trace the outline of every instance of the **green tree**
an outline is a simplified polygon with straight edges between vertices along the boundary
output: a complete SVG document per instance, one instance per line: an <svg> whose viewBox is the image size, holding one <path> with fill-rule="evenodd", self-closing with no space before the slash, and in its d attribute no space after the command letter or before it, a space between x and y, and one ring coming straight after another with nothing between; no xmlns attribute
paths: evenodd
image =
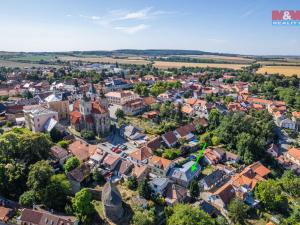
<svg viewBox="0 0 300 225"><path fill-rule="evenodd" d="M44 161L39 161L28 168L30 169L29 171L27 183L28 187L38 192L42 192L46 187L49 183L51 177L54 173L52 167L49 165L48 161L46 161L42 160Z"/></svg>
<svg viewBox="0 0 300 225"><path fill-rule="evenodd" d="M146 199L150 199L151 195L151 189L148 183L148 180L147 179L143 179L138 186L138 191L140 196L144 197Z"/></svg>
<svg viewBox="0 0 300 225"><path fill-rule="evenodd" d="M64 171L67 173L78 167L80 164L80 163L79 159L74 156L72 157L71 157L68 159L67 160L64 165Z"/></svg>
<svg viewBox="0 0 300 225"><path fill-rule="evenodd" d="M199 196L200 192L199 186L197 181L193 180L190 184L189 188L190 194L192 199L195 199Z"/></svg>
<svg viewBox="0 0 300 225"><path fill-rule="evenodd" d="M287 199L286 198L282 193L282 189L278 181L272 179L268 179L268 180L261 182L259 182L255 190L255 195L261 202L265 208L272 211L273 210L277 211L282 210L286 207L287 203Z"/></svg>
<svg viewBox="0 0 300 225"><path fill-rule="evenodd" d="M35 191L31 190L26 192L25 192L21 195L19 199L19 203L23 206L31 208L33 205L34 204L38 203L39 201L39 197Z"/></svg>
<svg viewBox="0 0 300 225"><path fill-rule="evenodd" d="M228 211L230 219L235 223L233 224L242 225L246 224L246 221L248 213L249 208L243 201L238 198L235 198L231 200L228 207Z"/></svg>
<svg viewBox="0 0 300 225"><path fill-rule="evenodd" d="M151 210L146 210L140 211L142 210L136 210L133 216L133 217L132 221L134 225L154 225L155 223L155 214L154 209L149 209Z"/></svg>
<svg viewBox="0 0 300 225"><path fill-rule="evenodd" d="M138 186L138 184L137 177L135 176L131 176L130 178L129 176L127 183L127 187L132 190L136 190Z"/></svg>
<svg viewBox="0 0 300 225"><path fill-rule="evenodd" d="M95 133L92 131L88 131L90 130L83 129L80 133L81 137L87 140L94 140L95 138Z"/></svg>
<svg viewBox="0 0 300 225"><path fill-rule="evenodd" d="M221 120L221 116L218 110L216 109L212 109L209 114L208 122L209 126L210 131L211 130L216 129L219 125Z"/></svg>
<svg viewBox="0 0 300 225"><path fill-rule="evenodd" d="M118 119L121 118L122 120L125 116L124 111L121 109L117 109L115 114Z"/></svg>
<svg viewBox="0 0 300 225"><path fill-rule="evenodd" d="M47 206L52 209L60 210L64 209L67 202L68 198L71 194L71 185L69 181L65 175L63 174L52 175L50 182L46 188L43 194L42 200L46 206Z"/></svg>
<svg viewBox="0 0 300 225"><path fill-rule="evenodd" d="M66 140L62 140L60 141L56 144L63 148L67 149L70 143L70 141Z"/></svg>
<svg viewBox="0 0 300 225"><path fill-rule="evenodd" d="M50 132L50 136L52 141L54 142L58 142L59 141L63 138L63 134L57 129L54 127Z"/></svg>
<svg viewBox="0 0 300 225"><path fill-rule="evenodd" d="M90 224L91 219L92 215L95 211L93 204L91 203L92 201L92 196L88 189L84 188L75 194L75 196L72 200L72 205L73 211L76 216L82 223L86 224Z"/></svg>
<svg viewBox="0 0 300 225"><path fill-rule="evenodd" d="M212 218L207 214L200 209L191 205L183 204L178 204L171 208L167 207L166 211L169 211L166 213L167 219L167 225L214 225L214 222Z"/></svg>
<svg viewBox="0 0 300 225"><path fill-rule="evenodd" d="M289 170L287 172L286 170L282 177L280 181L284 190L288 193L294 197L300 197L300 177L297 176L293 171Z"/></svg>

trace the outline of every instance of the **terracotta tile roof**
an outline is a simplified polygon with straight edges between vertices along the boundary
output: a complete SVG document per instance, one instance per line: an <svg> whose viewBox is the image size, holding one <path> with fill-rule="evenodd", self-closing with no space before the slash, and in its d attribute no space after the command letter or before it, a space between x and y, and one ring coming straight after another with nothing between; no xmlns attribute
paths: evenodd
<svg viewBox="0 0 300 225"><path fill-rule="evenodd" d="M195 98L188 98L188 100L187 98L185 102L189 105L193 106L197 101L197 99Z"/></svg>
<svg viewBox="0 0 300 225"><path fill-rule="evenodd" d="M12 209L1 206L0 207L0 221L2 221L7 222L10 218L11 214L13 210Z"/></svg>
<svg viewBox="0 0 300 225"><path fill-rule="evenodd" d="M120 157L116 155L108 154L110 155L107 155L103 161L104 164L111 166L115 164L119 159L120 161Z"/></svg>
<svg viewBox="0 0 300 225"><path fill-rule="evenodd" d="M145 104L149 106L157 102L157 101L154 97L150 96L151 97L145 97L143 100Z"/></svg>
<svg viewBox="0 0 300 225"><path fill-rule="evenodd" d="M186 199L187 193L187 189L178 185L174 184L169 184L167 188L165 196L168 200L168 201L172 203L177 203L175 202L182 201L185 197Z"/></svg>
<svg viewBox="0 0 300 225"><path fill-rule="evenodd" d="M103 114L108 112L109 111L100 104L101 103L94 101L96 102L92 102L92 108L91 112L97 114Z"/></svg>
<svg viewBox="0 0 300 225"><path fill-rule="evenodd" d="M191 114L193 112L193 108L192 107L188 105L184 105L181 109L182 112L187 114Z"/></svg>
<svg viewBox="0 0 300 225"><path fill-rule="evenodd" d="M167 160L169 159L165 159L161 157L160 157L153 155L155 156L150 157L149 162L149 164L152 164L153 166L157 166L161 169L164 170L168 169L172 162L173 161Z"/></svg>
<svg viewBox="0 0 300 225"><path fill-rule="evenodd" d="M149 170L148 166L144 165L135 165L133 169L133 175L137 177L137 179L138 179L145 174L146 174L150 171Z"/></svg>
<svg viewBox="0 0 300 225"><path fill-rule="evenodd" d="M259 162L256 162L251 165L247 166L241 173L237 174L236 173L232 179L232 183L235 187L239 187L238 188L243 186L246 185L252 190L254 189L258 182L264 180L264 177L268 175L270 172L270 170L264 166Z"/></svg>
<svg viewBox="0 0 300 225"><path fill-rule="evenodd" d="M121 174L125 174L125 175L129 173L133 167L133 163L129 162L131 161L124 160L120 160L120 161L117 166L116 165L115 171L117 171Z"/></svg>
<svg viewBox="0 0 300 225"><path fill-rule="evenodd" d="M79 100L77 100L74 102L73 109L74 110L79 111Z"/></svg>
<svg viewBox="0 0 300 225"><path fill-rule="evenodd" d="M201 126L206 127L208 126L208 121L204 118L198 118L194 120L193 123L196 127L197 124L203 125Z"/></svg>
<svg viewBox="0 0 300 225"><path fill-rule="evenodd" d="M71 124L78 124L80 121L81 116L80 112L76 111L73 111L69 113L70 117L70 120Z"/></svg>
<svg viewBox="0 0 300 225"><path fill-rule="evenodd" d="M68 154L68 152L63 148L59 146L55 145L56 146L52 146L50 150L51 154L58 159L61 159L67 156Z"/></svg>
<svg viewBox="0 0 300 225"><path fill-rule="evenodd" d="M300 160L300 149L298 148L290 148L287 153L288 154L294 158L298 160Z"/></svg>
<svg viewBox="0 0 300 225"><path fill-rule="evenodd" d="M262 99L258 98L252 98L250 97L246 100L249 102L258 104L269 105L273 103L271 100Z"/></svg>
<svg viewBox="0 0 300 225"><path fill-rule="evenodd" d="M81 161L85 161L91 156L94 154L97 148L97 146L95 145L91 145L83 141L77 140L76 140L68 146L68 150L74 155Z"/></svg>
<svg viewBox="0 0 300 225"><path fill-rule="evenodd" d="M176 130L181 137L183 137L196 130L195 129L195 128L193 124L188 124L184 126L182 126L180 127L176 129Z"/></svg>
<svg viewBox="0 0 300 225"><path fill-rule="evenodd" d="M232 185L228 182L225 184L214 193L214 195L218 195L222 200L225 204L226 206L235 195L235 191Z"/></svg>
<svg viewBox="0 0 300 225"><path fill-rule="evenodd" d="M296 112L298 111L294 111L293 113L292 111L292 115L296 118L300 119L300 111Z"/></svg>
<svg viewBox="0 0 300 225"><path fill-rule="evenodd" d="M136 150L129 154L130 156L131 157L139 161L143 161L143 160L147 159L152 156L152 152L151 149L145 146L141 147L141 148Z"/></svg>

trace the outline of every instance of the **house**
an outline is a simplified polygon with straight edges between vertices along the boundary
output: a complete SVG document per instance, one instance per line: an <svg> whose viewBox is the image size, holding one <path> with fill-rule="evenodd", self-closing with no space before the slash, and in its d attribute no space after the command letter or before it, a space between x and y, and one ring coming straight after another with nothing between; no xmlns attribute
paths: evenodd
<svg viewBox="0 0 300 225"><path fill-rule="evenodd" d="M120 135L125 138L131 140L136 140L141 139L145 137L145 134L141 133L140 129L132 125L125 125L121 127L120 131Z"/></svg>
<svg viewBox="0 0 300 225"><path fill-rule="evenodd" d="M194 134L193 136L192 132L195 131L195 128L193 124L187 124L189 125L182 126L178 128L174 131L175 136L179 139L180 138L182 138L186 140L190 140L194 138Z"/></svg>
<svg viewBox="0 0 300 225"><path fill-rule="evenodd" d="M21 211L21 215L17 220L20 225L71 225L78 225L79 223L78 219L76 217L66 216L54 214L51 213L43 210L34 210L25 208Z"/></svg>
<svg viewBox="0 0 300 225"><path fill-rule="evenodd" d="M295 130L296 128L296 123L292 120L288 118L282 118L284 119L280 119L278 123L278 126L282 128L285 128Z"/></svg>
<svg viewBox="0 0 300 225"><path fill-rule="evenodd" d="M104 159L106 157L108 153L105 151L101 149L97 149L95 153L96 154L93 154L90 158L89 164L100 166Z"/></svg>
<svg viewBox="0 0 300 225"><path fill-rule="evenodd" d="M232 177L230 182L234 188L237 196L242 199L247 201L251 197L251 193L256 186L258 182L263 181L264 181L265 178L270 172L271 171L258 161L250 165L245 168L239 173L236 174Z"/></svg>
<svg viewBox="0 0 300 225"><path fill-rule="evenodd" d="M182 203L186 202L187 196L187 189L179 185L170 183L167 186L166 190L164 195L166 203L169 206L174 206L175 204Z"/></svg>
<svg viewBox="0 0 300 225"><path fill-rule="evenodd" d="M149 167L147 165L143 165L135 164L133 169L132 172L132 176L135 176L136 177L138 182L141 182L143 179L147 177L150 171Z"/></svg>
<svg viewBox="0 0 300 225"><path fill-rule="evenodd" d="M208 202L203 200L201 200L199 206L202 210L212 217L215 217L219 215L220 213L215 207Z"/></svg>
<svg viewBox="0 0 300 225"><path fill-rule="evenodd" d="M280 155L279 150L279 149L273 142L267 150L267 154L268 153L275 158L276 158Z"/></svg>
<svg viewBox="0 0 300 225"><path fill-rule="evenodd" d="M171 169L174 165L175 164L171 161L167 159L166 159L154 155L150 157L148 161L148 164L150 168L151 172L152 173L158 176L162 177L166 177L167 174L170 168Z"/></svg>
<svg viewBox="0 0 300 225"><path fill-rule="evenodd" d="M67 173L67 177L71 184L73 193L77 193L80 189L82 184L89 181L91 173L91 169L89 165L85 163L83 163L78 167L71 171Z"/></svg>
<svg viewBox="0 0 300 225"><path fill-rule="evenodd" d="M287 151L289 152L286 152L285 157L285 159L291 162L297 166L298 167L300 167L300 149L298 148L291 148Z"/></svg>
<svg viewBox="0 0 300 225"><path fill-rule="evenodd" d="M23 110L25 119L25 127L34 132L42 132L46 130L45 124L46 125L51 120L58 121L58 113L56 112L41 106L37 105L34 106L26 107L25 106Z"/></svg>
<svg viewBox="0 0 300 225"><path fill-rule="evenodd" d="M67 152L69 151L67 151L63 148L59 146L55 145L50 148L50 154L54 159L58 161L61 166L63 166L65 162L65 161L72 155Z"/></svg>
<svg viewBox="0 0 300 225"><path fill-rule="evenodd" d="M227 164L238 163L241 159L239 155L238 157L238 155L228 151L226 151L225 154L225 159Z"/></svg>
<svg viewBox="0 0 300 225"><path fill-rule="evenodd" d="M135 163L139 163L137 164L143 163L147 163L147 160L152 156L153 156L151 149L145 146L142 147L134 151L129 154L130 160L134 162Z"/></svg>
<svg viewBox="0 0 300 225"><path fill-rule="evenodd" d="M127 160L123 159L120 159L118 163L114 170L115 175L119 177L128 176L134 166L134 164Z"/></svg>
<svg viewBox="0 0 300 225"><path fill-rule="evenodd" d="M165 142L168 147L170 147L170 148L175 146L178 140L178 139L173 131L170 131L162 135L162 138L164 142Z"/></svg>
<svg viewBox="0 0 300 225"><path fill-rule="evenodd" d="M149 185L154 193L157 194L161 194L159 195L163 196L165 192L167 187L171 182L172 181L168 178L156 177L152 179L149 183Z"/></svg>
<svg viewBox="0 0 300 225"><path fill-rule="evenodd" d="M139 114L145 110L145 106L142 99L141 98L137 98L137 99L132 100L125 102L127 103L122 104L122 109L125 114L131 116Z"/></svg>
<svg viewBox="0 0 300 225"><path fill-rule="evenodd" d="M5 206L0 206L0 221L5 223L9 221L8 220L14 216L15 211L13 209L4 207Z"/></svg>
<svg viewBox="0 0 300 225"><path fill-rule="evenodd" d="M122 198L120 193L116 186L109 181L104 186L102 190L102 193L101 200L103 204L104 214L106 218L114 222L114 223L121 224L118 222L122 219L124 212Z"/></svg>
<svg viewBox="0 0 300 225"><path fill-rule="evenodd" d="M140 98L139 95L138 95L132 91L117 91L113 92L109 92L105 94L105 96L110 104L122 105L130 101L135 100Z"/></svg>
<svg viewBox="0 0 300 225"><path fill-rule="evenodd" d="M222 161L224 156L225 152L220 149L219 150L213 149L207 148L209 149L205 149L203 156L204 161L209 164L214 165L215 165L221 161Z"/></svg>
<svg viewBox="0 0 300 225"><path fill-rule="evenodd" d="M191 117L195 115L195 111L194 108L188 105L183 105L181 109L182 113L183 113L188 116Z"/></svg>
<svg viewBox="0 0 300 225"><path fill-rule="evenodd" d="M216 170L210 174L206 176L200 181L200 186L204 189L202 190L206 191L210 190L215 187L223 181L225 177L226 173L225 171L217 169L218 170Z"/></svg>
<svg viewBox="0 0 300 225"><path fill-rule="evenodd" d="M153 111L145 112L142 116L143 118L148 119L154 119L158 117L159 115L159 111L155 110Z"/></svg>
<svg viewBox="0 0 300 225"><path fill-rule="evenodd" d="M113 171L114 170L121 159L120 156L116 155L108 154L104 159L102 163L103 167L110 171Z"/></svg>
<svg viewBox="0 0 300 225"><path fill-rule="evenodd" d="M157 99L151 96L147 97L145 97L143 98L144 104L145 106L149 108L150 107L158 102Z"/></svg>
<svg viewBox="0 0 300 225"><path fill-rule="evenodd" d="M208 200L214 205L218 206L218 208L226 208L226 207L232 198L233 199L235 196L235 190L232 185L228 182L226 183L209 196Z"/></svg>
<svg viewBox="0 0 300 225"><path fill-rule="evenodd" d="M76 140L68 146L68 151L72 153L75 156L82 162L86 162L96 151L97 150L97 146L95 145L91 145L81 140Z"/></svg>
<svg viewBox="0 0 300 225"><path fill-rule="evenodd" d="M188 187L191 182L200 175L201 171L201 168L199 164L197 162L195 170L192 171L192 167L195 163L194 161L190 161L182 165L182 167L176 167L172 168L168 174L168 177L177 184L178 184L184 187Z"/></svg>
<svg viewBox="0 0 300 225"><path fill-rule="evenodd" d="M163 140L161 136L159 136L153 139L148 142L147 142L146 146L153 151L161 147L163 142Z"/></svg>

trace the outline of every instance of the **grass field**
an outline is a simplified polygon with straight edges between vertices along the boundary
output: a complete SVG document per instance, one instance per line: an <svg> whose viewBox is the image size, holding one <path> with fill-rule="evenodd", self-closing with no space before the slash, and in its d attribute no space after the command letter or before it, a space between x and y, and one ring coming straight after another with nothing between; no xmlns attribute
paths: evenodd
<svg viewBox="0 0 300 225"><path fill-rule="evenodd" d="M177 62L171 62L159 61L155 61L154 64L154 66L160 69L176 68L180 68L184 66L187 67L204 67L221 68L236 69L240 69L243 67L249 66L246 64L226 64L208 63L195 63Z"/></svg>
<svg viewBox="0 0 300 225"><path fill-rule="evenodd" d="M116 63L116 62L120 64L130 64L145 65L151 63L148 61L143 59L135 58L121 58L103 57L77 57L67 56L63 56L58 58L64 61L75 61L79 60L84 62L99 63Z"/></svg>
<svg viewBox="0 0 300 225"><path fill-rule="evenodd" d="M263 66L263 67L258 69L257 73L265 74L265 73L269 74L273 74L277 73L282 74L286 76L291 76L295 74L299 77L300 77L300 66Z"/></svg>

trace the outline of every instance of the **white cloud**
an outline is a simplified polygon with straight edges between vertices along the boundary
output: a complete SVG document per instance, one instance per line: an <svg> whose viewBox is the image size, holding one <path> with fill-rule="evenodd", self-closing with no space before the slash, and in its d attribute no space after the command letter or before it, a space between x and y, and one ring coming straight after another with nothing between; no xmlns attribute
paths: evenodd
<svg viewBox="0 0 300 225"><path fill-rule="evenodd" d="M211 42L218 43L224 43L227 41L223 39L213 38L208 38L207 40Z"/></svg>
<svg viewBox="0 0 300 225"><path fill-rule="evenodd" d="M252 9L251 9L247 11L241 15L241 18L245 18L251 16L255 11Z"/></svg>
<svg viewBox="0 0 300 225"><path fill-rule="evenodd" d="M72 17L72 15L71 14L67 14L66 17Z"/></svg>
<svg viewBox="0 0 300 225"><path fill-rule="evenodd" d="M138 11L126 13L123 17L119 18L122 20L135 19L144 19L148 17L150 12L152 9L152 7L149 7Z"/></svg>
<svg viewBox="0 0 300 225"><path fill-rule="evenodd" d="M119 27L114 27L114 29L122 31L128 34L134 34L140 31L147 29L149 26L144 24L140 24L135 26Z"/></svg>

